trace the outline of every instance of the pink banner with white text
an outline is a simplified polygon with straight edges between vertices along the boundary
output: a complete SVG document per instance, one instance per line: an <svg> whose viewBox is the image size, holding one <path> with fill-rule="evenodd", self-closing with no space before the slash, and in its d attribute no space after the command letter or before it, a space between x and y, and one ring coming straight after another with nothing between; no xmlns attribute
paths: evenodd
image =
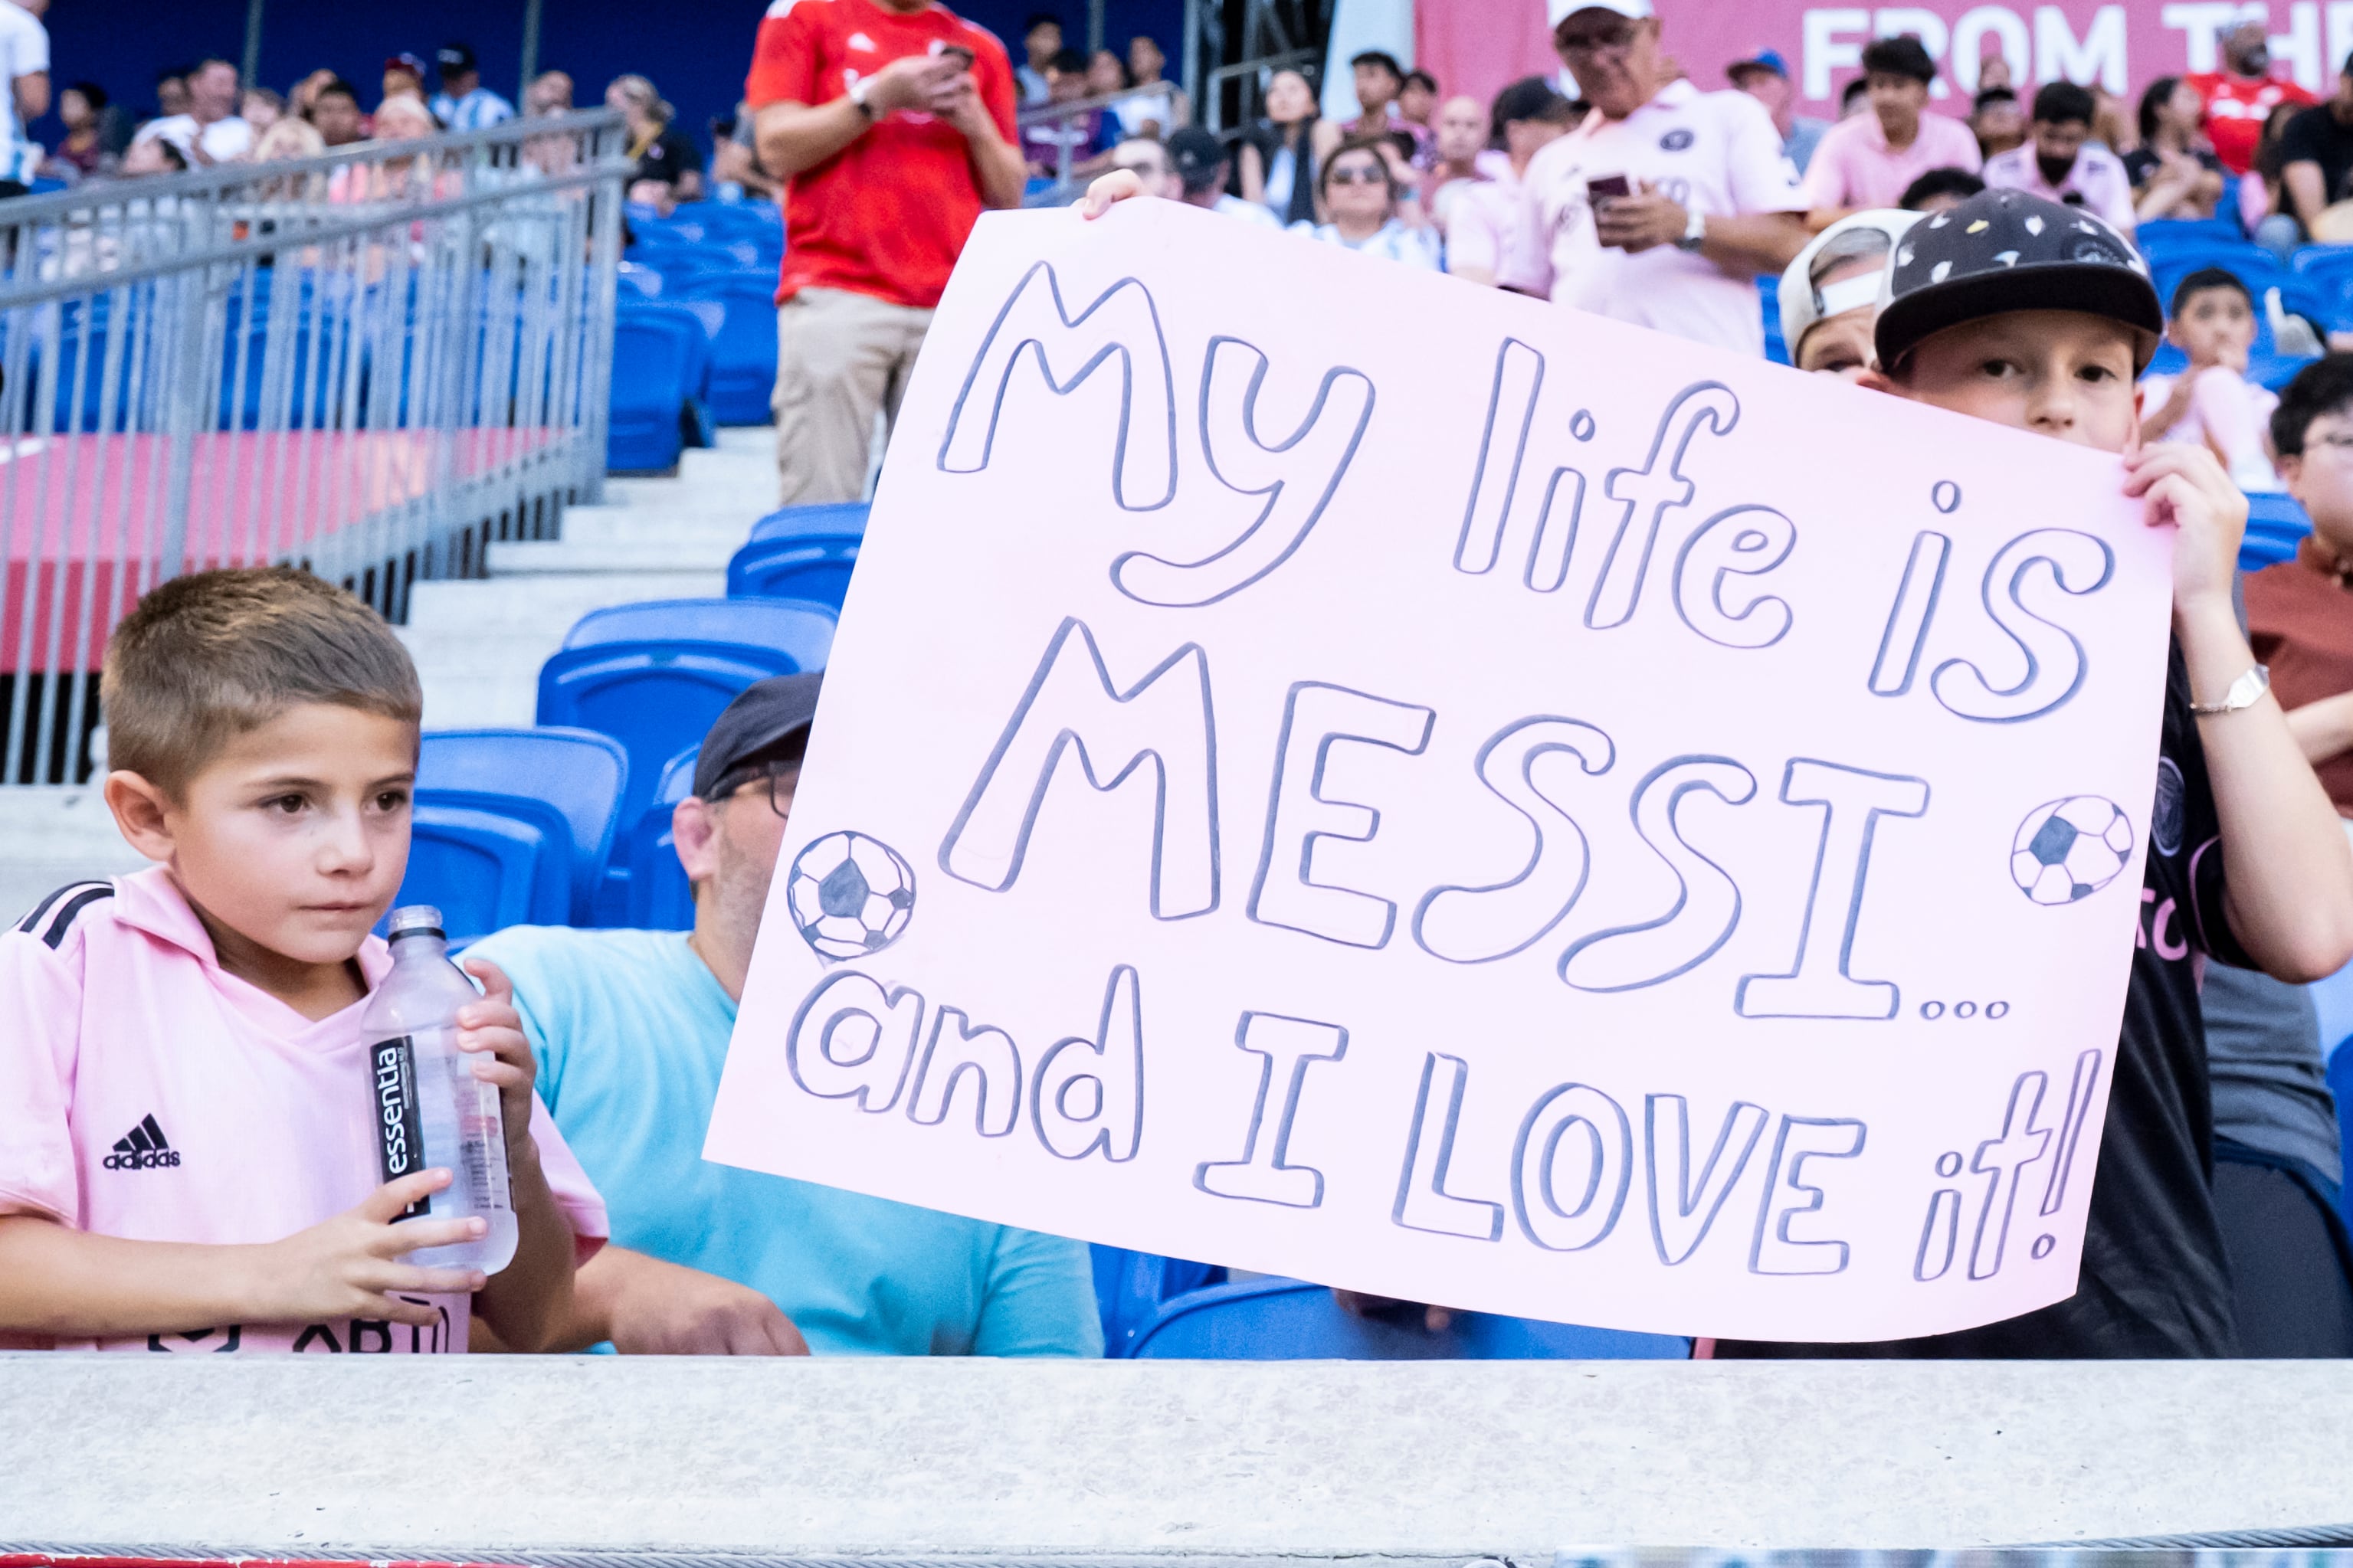
<svg viewBox="0 0 2353 1568"><path fill-rule="evenodd" d="M1898 6L1827 5L1799 0L1657 0L1664 47L1704 88L1723 86L1725 65L1770 47L1785 58L1803 111L1821 113L1859 69L1862 48L1874 37L1915 34L1944 68L1932 91L1947 112L1959 112L1978 84L1980 60L1999 54L2021 87L2062 79L2131 95L2158 76L2217 69L2219 34L2242 20L2262 20L2269 31L2274 68L2316 92L2326 93L2353 47L2353 0L2057 0L2053 3L1982 4L1961 0ZM1557 69L1548 46L1546 0L1419 0L1416 19L1417 56L1449 92L1487 96L1515 77Z"/></svg>

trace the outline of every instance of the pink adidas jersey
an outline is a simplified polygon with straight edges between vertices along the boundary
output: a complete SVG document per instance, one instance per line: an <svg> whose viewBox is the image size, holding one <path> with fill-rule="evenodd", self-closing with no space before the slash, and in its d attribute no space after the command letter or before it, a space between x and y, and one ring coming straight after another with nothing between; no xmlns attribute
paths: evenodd
<svg viewBox="0 0 2353 1568"><path fill-rule="evenodd" d="M365 1041L358 1026L363 1003L315 1023L218 966L208 935L165 869L60 889L0 939L0 1211L39 1215L79 1229L130 1239L205 1244L272 1242L353 1208L378 1186ZM251 1351L458 1352L467 1349L468 1299L430 1297L443 1321L430 1330L362 1319L304 1324L223 1324L198 1331L99 1342L59 1342L56 1348L209 1352ZM544 1172L585 1262L608 1234L605 1207L543 1108L535 1102L532 1124ZM357 955L371 987L391 966L386 944L371 936Z"/></svg>

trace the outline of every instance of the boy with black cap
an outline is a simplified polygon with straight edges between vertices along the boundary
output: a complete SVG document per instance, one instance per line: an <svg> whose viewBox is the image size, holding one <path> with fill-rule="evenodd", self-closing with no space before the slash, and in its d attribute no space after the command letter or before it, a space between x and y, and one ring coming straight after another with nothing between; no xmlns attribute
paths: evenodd
<svg viewBox="0 0 2353 1568"><path fill-rule="evenodd" d="M2175 526L2173 635L2143 900L2076 1294L2054 1306L1974 1331L1881 1344L1717 1343L1719 1356L1967 1358L2223 1356L2238 1351L2230 1276L2211 1194L2211 1115L2198 986L2204 954L2297 982L2330 974L2353 953L2353 855L2241 631L2232 605L2232 579L2247 503L2206 449L2140 443L2134 385L2166 324L2144 263L2116 231L2081 211L2011 190L1991 190L1917 224L1897 247L1874 336L1878 363L1864 384L1902 396L2123 455L2126 494L2146 500L2149 523Z"/></svg>
<svg viewBox="0 0 2353 1568"><path fill-rule="evenodd" d="M505 967L537 1063L541 1097L585 1169L599 1172L616 1240L581 1270L573 1295L575 1312L551 1348L574 1351L607 1342L624 1353L1101 1355L1103 1342L1086 1245L709 1162L701 1150L817 708L820 676L776 677L746 688L711 727L696 758L692 795L677 805L671 821L677 853L695 892L691 931L511 927L469 950Z"/></svg>

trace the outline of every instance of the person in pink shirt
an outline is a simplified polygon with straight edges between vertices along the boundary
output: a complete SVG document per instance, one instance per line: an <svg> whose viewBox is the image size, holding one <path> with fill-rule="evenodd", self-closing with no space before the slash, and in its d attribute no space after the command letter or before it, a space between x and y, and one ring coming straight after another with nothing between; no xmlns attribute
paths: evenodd
<svg viewBox="0 0 2353 1568"><path fill-rule="evenodd" d="M1542 148L1567 132L1577 117L1573 106L1543 77L1530 77L1507 85L1496 96L1491 110L1491 142L1501 145L1500 164L1482 161L1493 176L1451 186L1454 199L1442 206L1441 223L1447 237L1446 266L1449 272L1483 285L1495 285L1500 263L1517 247L1525 206L1521 183L1530 162Z"/></svg>
<svg viewBox="0 0 2353 1568"><path fill-rule="evenodd" d="M2116 153L2089 139L2096 106L2090 91L2071 82L2056 81L2046 84L2035 93L2029 141L1994 157L1984 164L1983 174L1989 188L2021 190L2045 199L2085 208L2129 237L2136 230L2136 209L2131 177Z"/></svg>
<svg viewBox="0 0 2353 1568"><path fill-rule="evenodd" d="M1862 54L1871 111L1844 119L1824 134L1808 167L1802 189L1808 206L1829 221L1852 209L1896 207L1905 188L1929 170L1950 167L1975 174L1982 164L1976 137L1963 121L1925 112L1936 68L1919 38L1908 36L1873 40Z"/></svg>
<svg viewBox="0 0 2353 1568"><path fill-rule="evenodd" d="M100 697L109 724L105 799L131 846L162 864L143 873L60 889L0 937L0 1347L169 1352L448 1352L466 1350L473 1314L509 1349L540 1349L569 1314L575 1269L608 1235L604 1207L536 1099L533 1055L504 976L486 963L469 965L487 992L459 1014L458 1044L500 1092L518 1247L499 1273L415 1265L406 1255L482 1235L482 1220L401 1216L451 1183L447 1168L380 1181L363 1009L392 960L371 929L392 902L406 868L422 696L408 654L372 610L309 574L284 567L208 572L174 579L147 595L110 640Z"/></svg>

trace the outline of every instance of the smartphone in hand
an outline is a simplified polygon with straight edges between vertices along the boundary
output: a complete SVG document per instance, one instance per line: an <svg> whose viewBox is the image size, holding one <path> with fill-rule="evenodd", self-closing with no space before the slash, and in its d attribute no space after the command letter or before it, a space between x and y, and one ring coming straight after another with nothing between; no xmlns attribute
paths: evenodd
<svg viewBox="0 0 2353 1568"><path fill-rule="evenodd" d="M1627 196L1632 194L1630 180L1621 174L1603 176L1588 180L1588 200L1598 218L1606 202L1612 198Z"/></svg>

